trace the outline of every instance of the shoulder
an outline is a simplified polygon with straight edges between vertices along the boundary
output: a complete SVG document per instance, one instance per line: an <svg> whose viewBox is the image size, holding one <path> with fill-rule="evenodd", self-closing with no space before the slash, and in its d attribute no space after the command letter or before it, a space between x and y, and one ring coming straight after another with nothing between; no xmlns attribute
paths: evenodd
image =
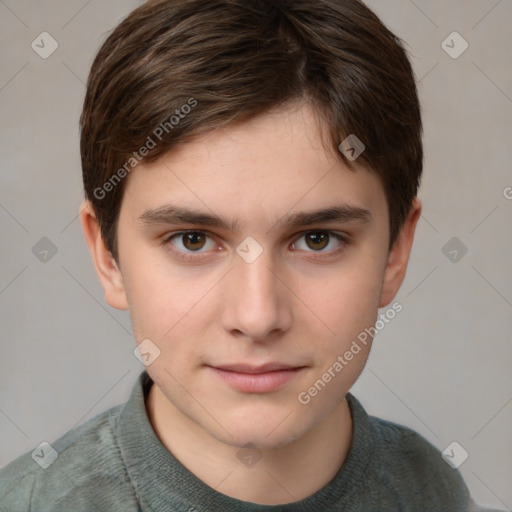
<svg viewBox="0 0 512 512"><path fill-rule="evenodd" d="M35 510L40 511L82 511L111 509L106 506L113 495L124 497L119 500L126 504L121 510L131 510L127 503L134 494L127 476L115 438L117 420L122 406L116 406L68 432L54 442L41 444L33 450L26 453L0 470L0 510L7 510L11 512Z"/></svg>
<svg viewBox="0 0 512 512"><path fill-rule="evenodd" d="M445 474L449 475L453 474L453 470L443 459L440 451L436 447L415 431L408 427L386 420L376 417L370 415L369 419L373 436L377 441L380 452L384 455L392 455L393 457L390 461L398 460L402 463L406 462L409 465L418 466L418 469L425 468L425 464L429 467L433 467Z"/></svg>
<svg viewBox="0 0 512 512"><path fill-rule="evenodd" d="M422 502L435 504L433 510L440 506L451 506L450 510L456 511L460 510L465 512L470 503L469 491L459 471L451 467L443 458L440 450L415 431L405 426L375 417L370 417L370 423L373 435L376 440L376 456L378 467L385 471L379 476L387 482L390 488L400 488L407 489L407 493L412 497L421 497Z"/></svg>
<svg viewBox="0 0 512 512"><path fill-rule="evenodd" d="M362 480L363 494L375 496L382 505L381 510L417 510L428 511L449 510L453 512L468 512L472 505L470 493L459 471L451 467L444 459L439 449L418 433L405 426L373 416L369 416L356 398L350 395L349 400L354 422L354 437L359 439L354 457L364 461Z"/></svg>

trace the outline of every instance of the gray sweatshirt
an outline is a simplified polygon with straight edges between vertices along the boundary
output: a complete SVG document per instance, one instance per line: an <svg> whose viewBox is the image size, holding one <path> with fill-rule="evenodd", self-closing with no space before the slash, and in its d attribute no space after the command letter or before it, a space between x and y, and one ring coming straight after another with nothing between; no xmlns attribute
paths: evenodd
<svg viewBox="0 0 512 512"><path fill-rule="evenodd" d="M264 506L231 498L212 489L185 468L160 442L153 430L146 412L145 401L152 383L147 373L142 372L126 404L114 407L70 431L60 438L20 457L0 470L0 510L8 512L138 512L199 512L332 511L355 512L466 512L477 510L458 471L451 468L443 459L439 451L414 431L399 425L369 416L355 397L349 393L347 397L353 420L353 441L347 459L333 480L308 498L287 505Z"/></svg>

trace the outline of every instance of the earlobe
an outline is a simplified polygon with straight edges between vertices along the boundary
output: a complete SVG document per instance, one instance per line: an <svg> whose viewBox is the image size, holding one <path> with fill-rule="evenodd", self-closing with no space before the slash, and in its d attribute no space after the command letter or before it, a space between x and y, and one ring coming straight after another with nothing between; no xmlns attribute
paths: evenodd
<svg viewBox="0 0 512 512"><path fill-rule="evenodd" d="M118 265L105 243L101 235L101 231L94 211L91 202L86 200L82 205L80 211L80 218L85 238L91 254L96 271L105 292L105 298L108 304L117 309L125 310L129 308L122 275Z"/></svg>
<svg viewBox="0 0 512 512"><path fill-rule="evenodd" d="M422 205L419 199L415 197L411 209L389 254L386 268L384 278L379 307L385 307L390 304L398 292L404 280L414 237L416 226L421 214Z"/></svg>

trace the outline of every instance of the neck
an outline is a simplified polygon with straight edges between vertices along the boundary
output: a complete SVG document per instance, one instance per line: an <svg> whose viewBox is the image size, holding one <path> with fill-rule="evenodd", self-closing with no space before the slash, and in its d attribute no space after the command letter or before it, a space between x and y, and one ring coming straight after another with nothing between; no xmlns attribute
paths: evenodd
<svg viewBox="0 0 512 512"><path fill-rule="evenodd" d="M146 405L150 421L156 434L162 443L184 467L210 487L223 494L236 499L264 505L273 505L289 503L304 499L318 491L333 479L347 457L352 440L352 421L348 403L344 400L320 422L301 437L283 446L261 451L256 448L239 448L224 443L213 437L200 426L171 405L158 387L152 385Z"/></svg>

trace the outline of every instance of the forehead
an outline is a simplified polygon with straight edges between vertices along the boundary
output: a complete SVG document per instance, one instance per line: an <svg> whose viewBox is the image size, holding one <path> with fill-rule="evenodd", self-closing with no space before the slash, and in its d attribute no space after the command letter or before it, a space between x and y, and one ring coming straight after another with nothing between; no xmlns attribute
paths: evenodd
<svg viewBox="0 0 512 512"><path fill-rule="evenodd" d="M353 162L351 168L330 151L318 117L309 104L304 103L264 114L247 122L234 124L209 133L174 148L157 161L149 164L144 163L133 170L126 184L122 208L130 210L132 216L139 216L149 209L163 208L170 203L220 216L224 213L233 219L252 222L275 223L277 218L295 211L312 210L324 206L346 205L350 207L379 212L385 204L384 191L379 178L358 162Z"/></svg>

